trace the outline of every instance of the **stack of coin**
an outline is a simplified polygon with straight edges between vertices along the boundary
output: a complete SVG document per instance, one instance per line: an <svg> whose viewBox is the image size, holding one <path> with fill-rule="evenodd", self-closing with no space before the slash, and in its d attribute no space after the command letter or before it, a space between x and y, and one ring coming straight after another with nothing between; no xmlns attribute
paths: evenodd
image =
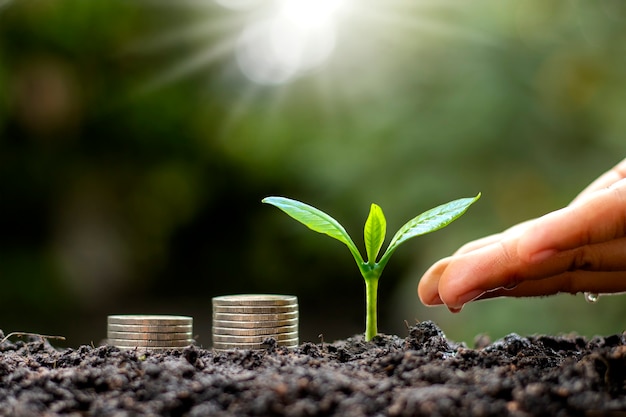
<svg viewBox="0 0 626 417"><path fill-rule="evenodd" d="M213 349L218 350L241 349L265 349L264 341L269 338L274 338L278 346L293 348L297 347L299 343L298 332L298 302L296 296L284 295L243 294L215 297L213 299Z"/></svg>
<svg viewBox="0 0 626 417"><path fill-rule="evenodd" d="M122 349L159 350L182 348L194 343L192 336L193 318L185 316L155 315L109 315L107 323L107 333L108 343Z"/></svg>

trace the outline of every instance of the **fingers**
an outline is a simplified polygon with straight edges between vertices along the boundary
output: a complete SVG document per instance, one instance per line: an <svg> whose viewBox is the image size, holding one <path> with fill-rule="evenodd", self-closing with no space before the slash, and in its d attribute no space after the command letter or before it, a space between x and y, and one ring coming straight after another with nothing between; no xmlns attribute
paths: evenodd
<svg viewBox="0 0 626 417"><path fill-rule="evenodd" d="M472 300L502 296L534 296L568 292L616 293L626 291L626 158L611 170L601 176L588 187L567 207L537 219L522 223L500 233L468 243L462 247L452 256L436 263L423 275L418 287L418 295L425 305L445 304L453 311L458 311L466 303Z"/></svg>
<svg viewBox="0 0 626 417"><path fill-rule="evenodd" d="M626 179L621 179L608 188L594 192L592 197L580 202L549 214L535 220L524 232L520 238L516 253L523 260L530 263L538 263L562 251L606 241L626 236Z"/></svg>
<svg viewBox="0 0 626 417"><path fill-rule="evenodd" d="M582 191L572 202L574 204L583 199L590 194L594 192L608 187L612 185L622 179L626 178L626 158L623 160L610 170L602 175Z"/></svg>
<svg viewBox="0 0 626 417"><path fill-rule="evenodd" d="M501 241L465 254L443 259L431 267L422 278L418 287L418 293L423 303L427 305L445 304L452 309L459 309L466 303L480 297L487 298L504 294L514 296L551 294L559 292L569 292L584 291L619 292L626 291L626 238L621 238L612 241L591 245L560 253L540 263L532 264L526 263L516 256L516 240ZM608 272L607 278L612 277L614 281L589 282L595 271ZM582 280L568 281L569 277L577 277L581 273ZM513 290L503 291L508 288Z"/></svg>
<svg viewBox="0 0 626 417"><path fill-rule="evenodd" d="M599 272L593 271L571 271L547 279L527 281L510 290L502 289L498 289L482 294L478 299L487 299L505 296L508 297L527 297L546 296L561 293L565 293L576 294L582 292L586 292L598 294L612 294L626 292L626 287L622 284L626 279L626 271Z"/></svg>

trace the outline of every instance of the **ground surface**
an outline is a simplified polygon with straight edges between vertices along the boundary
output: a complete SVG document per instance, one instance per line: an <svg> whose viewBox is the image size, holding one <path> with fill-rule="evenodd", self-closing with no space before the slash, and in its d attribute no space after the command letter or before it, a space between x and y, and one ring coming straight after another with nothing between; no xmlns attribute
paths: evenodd
<svg viewBox="0 0 626 417"><path fill-rule="evenodd" d="M579 337L559 337L541 336L525 338L515 335L471 349L449 342L434 324L425 321L409 329L407 337L381 336L366 344L359 336L329 344L302 344L295 352L271 347L262 352L245 351L218 353L194 347L165 353L141 354L108 346L58 351L42 340L0 344L0 416L127 416L144 415L177 416L456 416L468 415L479 416L575 416L626 415L626 336L620 335L589 340Z"/></svg>

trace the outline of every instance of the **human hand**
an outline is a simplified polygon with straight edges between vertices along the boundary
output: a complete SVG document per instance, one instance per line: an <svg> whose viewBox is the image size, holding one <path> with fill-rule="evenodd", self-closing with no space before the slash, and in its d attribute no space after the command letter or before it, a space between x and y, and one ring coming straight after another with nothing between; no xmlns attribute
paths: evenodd
<svg viewBox="0 0 626 417"><path fill-rule="evenodd" d="M418 287L418 294L422 302L427 305L445 304L453 312L458 312L465 303L475 300L503 296L523 297L548 295L563 292L616 293L626 291L626 158L612 169L604 174L590 185L566 207L536 219L521 223L503 232L468 243L452 255L437 262L423 275Z"/></svg>

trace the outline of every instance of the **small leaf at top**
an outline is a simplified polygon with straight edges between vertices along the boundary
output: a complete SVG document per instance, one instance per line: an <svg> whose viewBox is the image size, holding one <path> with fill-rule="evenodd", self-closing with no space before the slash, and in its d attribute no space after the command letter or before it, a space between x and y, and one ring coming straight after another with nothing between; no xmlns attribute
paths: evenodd
<svg viewBox="0 0 626 417"><path fill-rule="evenodd" d="M266 197L261 202L273 205L281 210L294 219L298 221L312 230L327 235L336 239L348 246L356 260L362 262L362 259L355 244L343 227L332 217L320 210L316 208L299 201L283 197Z"/></svg>
<svg viewBox="0 0 626 417"><path fill-rule="evenodd" d="M372 264L376 262L376 259L384 241L386 233L386 220L382 210L377 204L372 204L371 207L370 212L366 221L364 231L364 238L366 251L368 258L368 263Z"/></svg>
<svg viewBox="0 0 626 417"><path fill-rule="evenodd" d="M470 205L479 199L481 195L480 192L476 197L470 198L464 198L452 201L429 210L412 219L399 229L392 239L386 252L391 253L402 243L414 237L426 234L440 229L446 226L458 218L466 212Z"/></svg>

